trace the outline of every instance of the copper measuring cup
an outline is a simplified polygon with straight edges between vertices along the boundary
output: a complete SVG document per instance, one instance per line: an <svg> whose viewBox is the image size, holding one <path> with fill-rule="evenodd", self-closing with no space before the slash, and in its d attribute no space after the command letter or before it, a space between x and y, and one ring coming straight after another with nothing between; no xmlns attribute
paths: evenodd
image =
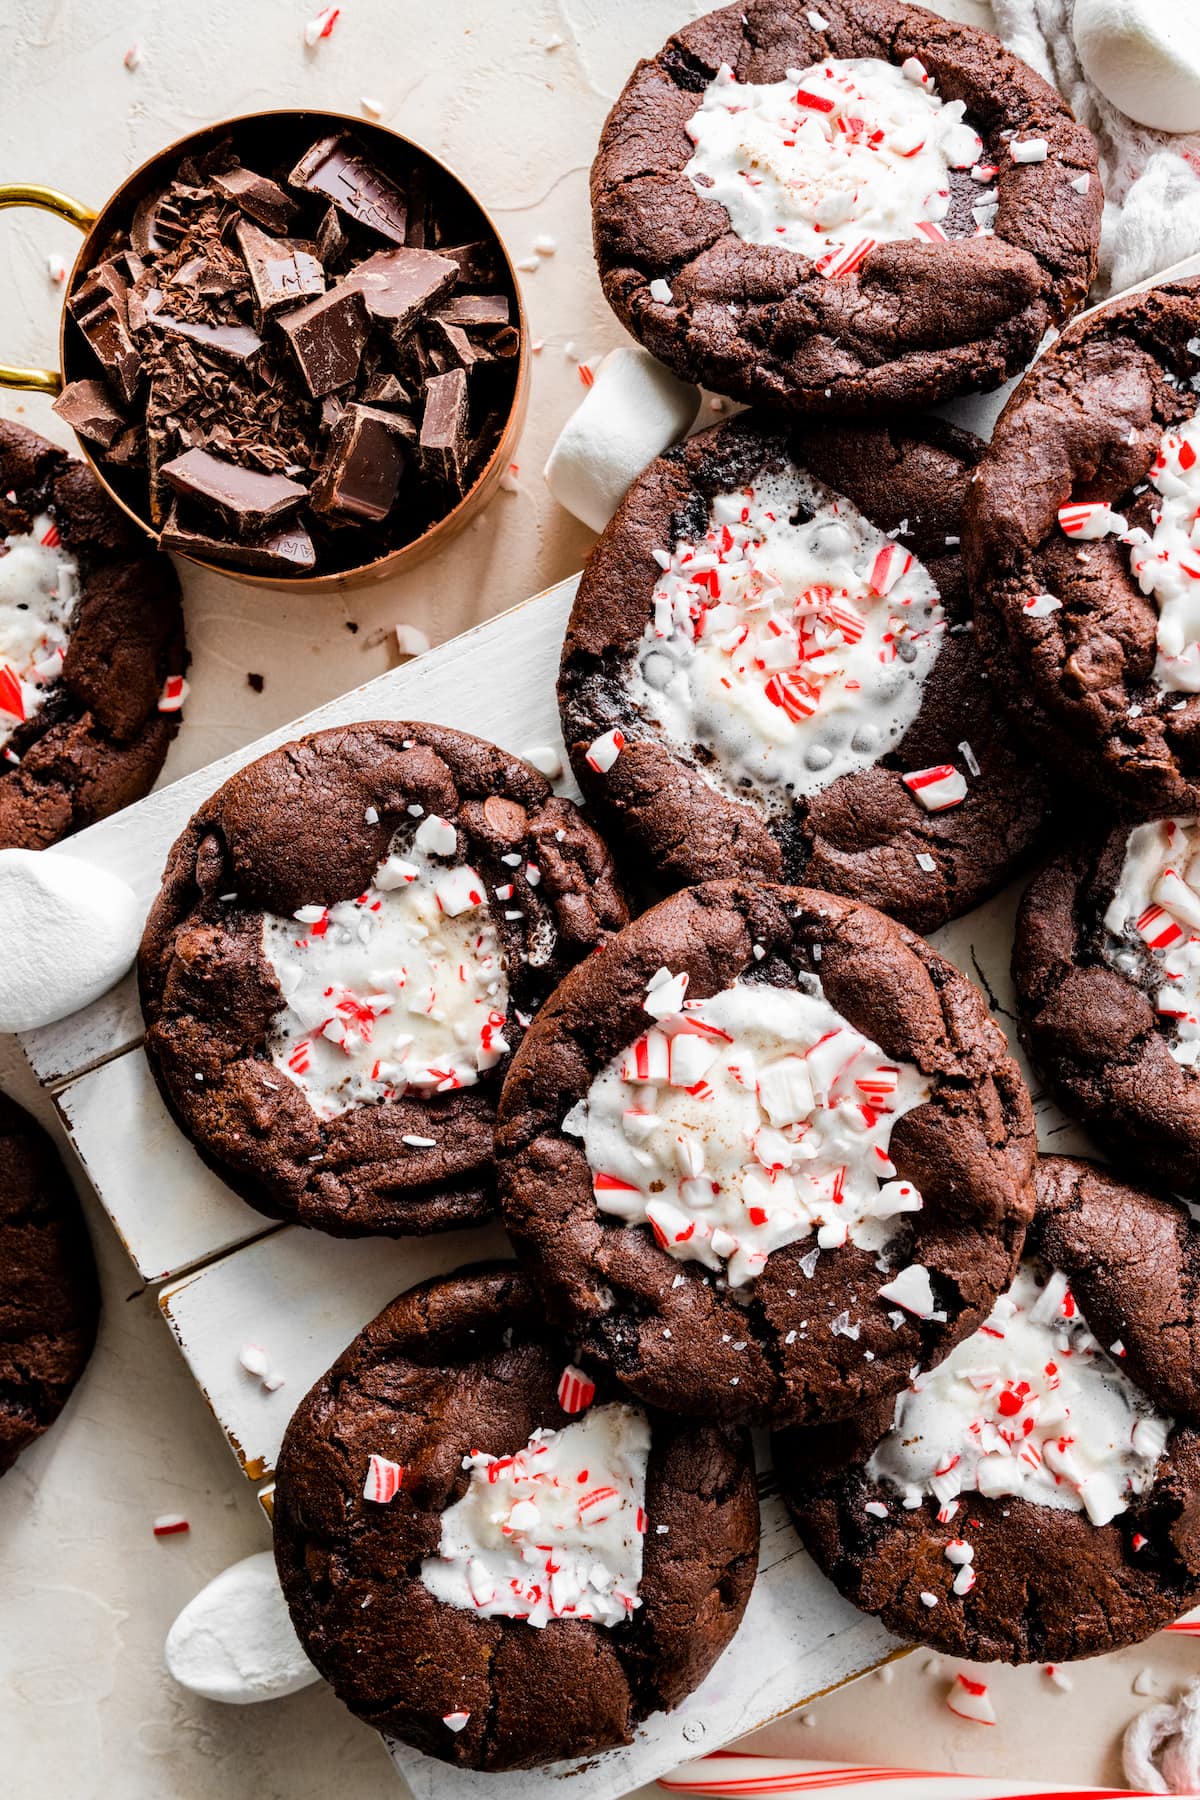
<svg viewBox="0 0 1200 1800"><path fill-rule="evenodd" d="M0 386L57 395L68 381L95 376L98 371L64 304L117 230L127 226L142 196L166 184L181 158L203 153L228 138L252 168L266 156L272 166L287 155L287 145L305 146L323 136L349 131L388 168L400 159L423 162L436 172L466 213L478 216L478 234L494 241L519 330L518 365L510 408L498 441L470 488L448 512L409 542L354 567L302 576L256 574L200 557L184 557L199 566L256 587L289 591L326 591L383 580L423 560L457 534L491 500L510 461L524 421L530 380L527 323L521 294L508 250L484 206L455 172L419 144L379 124L348 115L312 109L281 109L231 117L182 137L150 158L128 177L98 212L50 187L29 183L0 183L0 209L23 206L50 212L83 232L82 243L66 281L59 330L58 368L24 368L0 363ZM136 475L125 482L99 462L88 445L75 434L79 450L114 503L151 538L158 541L143 494L139 502Z"/></svg>

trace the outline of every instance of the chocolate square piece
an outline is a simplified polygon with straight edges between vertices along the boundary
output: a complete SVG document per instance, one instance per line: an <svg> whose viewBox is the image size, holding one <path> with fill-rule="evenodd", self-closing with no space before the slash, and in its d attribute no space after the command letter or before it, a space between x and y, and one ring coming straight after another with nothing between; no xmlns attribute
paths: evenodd
<svg viewBox="0 0 1200 1800"><path fill-rule="evenodd" d="M133 402L142 379L142 358L129 329L123 289L119 284L114 294L113 284L98 270L68 300L68 309L102 367L123 401L129 404Z"/></svg>
<svg viewBox="0 0 1200 1800"><path fill-rule="evenodd" d="M459 286L463 288L490 285L498 276L498 262L494 245L483 240L455 246L439 246L438 254L454 261L459 271Z"/></svg>
<svg viewBox="0 0 1200 1800"><path fill-rule="evenodd" d="M371 405L394 406L407 406L412 404L412 396L395 374L389 373L378 373L371 378L362 393L362 400Z"/></svg>
<svg viewBox="0 0 1200 1800"><path fill-rule="evenodd" d="M322 294L325 290L325 271L310 245L291 239L270 237L247 220L241 220L236 227L237 243L246 264L255 298L256 312L260 323L282 307Z"/></svg>
<svg viewBox="0 0 1200 1800"><path fill-rule="evenodd" d="M356 379L368 334L368 312L361 292L342 281L322 296L281 316L279 323L310 394L317 398Z"/></svg>
<svg viewBox="0 0 1200 1800"><path fill-rule="evenodd" d="M349 241L341 223L336 207L330 205L325 212L315 234L315 244L317 255L327 267L339 259L349 246Z"/></svg>
<svg viewBox="0 0 1200 1800"><path fill-rule="evenodd" d="M281 527L246 542L232 542L181 523L177 507L173 508L160 536L162 548L218 562L233 562L247 569L301 575L315 567L316 555L311 535L299 524Z"/></svg>
<svg viewBox="0 0 1200 1800"><path fill-rule="evenodd" d="M348 137L328 137L315 144L296 165L288 178L291 186L326 196L349 217L401 246L405 241L407 206L404 194L357 150Z"/></svg>
<svg viewBox="0 0 1200 1800"><path fill-rule="evenodd" d="M402 339L420 316L446 296L457 281L457 267L452 261L427 250L406 247L375 253L345 277L343 285L360 290L372 319L389 326L394 342Z"/></svg>
<svg viewBox="0 0 1200 1800"><path fill-rule="evenodd" d="M83 437L109 449L126 428L127 420L114 404L105 383L97 380L81 380L69 384L53 403L53 411Z"/></svg>
<svg viewBox="0 0 1200 1800"><path fill-rule="evenodd" d="M463 369L454 369L446 373L432 377L427 384L425 409L422 419L419 444L422 465L428 475L461 493L463 489L467 445L468 390L467 378Z"/></svg>
<svg viewBox="0 0 1200 1800"><path fill-rule="evenodd" d="M333 432L329 448L312 490L312 504L315 512L340 515L364 523L377 523L386 518L395 502L405 459L395 417L358 403L350 404Z"/></svg>
<svg viewBox="0 0 1200 1800"><path fill-rule="evenodd" d="M509 303L507 297L501 294L455 296L438 309L438 316L448 323L467 329L493 328L507 324L509 319Z"/></svg>
<svg viewBox="0 0 1200 1800"><path fill-rule="evenodd" d="M254 537L295 510L309 498L307 488L283 475L267 474L217 457L204 449L194 448L162 466L161 475L174 491L216 512L243 538Z"/></svg>
<svg viewBox="0 0 1200 1800"><path fill-rule="evenodd" d="M241 166L210 177L211 185L219 194L235 203L243 213L270 232L283 233L299 210L297 203L275 182Z"/></svg>
<svg viewBox="0 0 1200 1800"><path fill-rule="evenodd" d="M160 311L148 313L147 323L156 330L185 339L226 361L236 364L245 364L263 348L263 339L250 327L242 324L210 323L182 319Z"/></svg>
<svg viewBox="0 0 1200 1800"><path fill-rule="evenodd" d="M433 339L433 347L438 348L447 356L450 363L469 371L477 364L494 360L490 350L470 336L463 328L435 315L429 323L428 329Z"/></svg>

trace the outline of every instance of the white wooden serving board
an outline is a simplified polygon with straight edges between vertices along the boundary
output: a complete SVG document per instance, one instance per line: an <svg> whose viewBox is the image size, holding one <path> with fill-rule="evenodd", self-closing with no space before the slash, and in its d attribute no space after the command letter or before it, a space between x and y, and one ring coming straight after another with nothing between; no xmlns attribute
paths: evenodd
<svg viewBox="0 0 1200 1800"><path fill-rule="evenodd" d="M428 1239L337 1241L293 1227L274 1226L235 1197L181 1137L159 1098L142 1051L140 1014L132 978L86 1010L20 1041L33 1070L54 1097L73 1147L144 1280L162 1284L162 1312L248 1479L269 1479L294 1403L392 1295L423 1278L505 1250L501 1227ZM519 753L535 745L561 746L555 699L558 656L577 581L573 578L87 830L53 851L108 869L130 882L149 907L171 845L192 814L237 768L301 733L372 718L427 720L472 731ZM567 1776L575 1800L612 1800L688 1758L723 1745L903 1651L878 1623L844 1603L799 1547L769 1475L762 1477L763 1539L759 1577L738 1636L700 1689L677 1712L648 1720L631 1746L579 1764L488 1778L487 1787L508 1800L539 1800ZM936 935L932 941L986 991L1002 1027L1013 1019L1009 962L1018 885ZM481 1781L398 1746L391 1753L417 1800L463 1800ZM955 402L938 410L987 437L1009 390ZM1044 1148L1086 1152L1087 1137L1035 1093ZM247 1341L261 1344L285 1384L270 1394L241 1368L237 1356ZM1155 278L1196 272L1199 256ZM568 774L559 790L574 795Z"/></svg>

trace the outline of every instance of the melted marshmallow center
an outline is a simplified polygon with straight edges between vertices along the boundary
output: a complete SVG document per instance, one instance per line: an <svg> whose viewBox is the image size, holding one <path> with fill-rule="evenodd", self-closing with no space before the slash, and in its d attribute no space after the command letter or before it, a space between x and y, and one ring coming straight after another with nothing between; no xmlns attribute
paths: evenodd
<svg viewBox="0 0 1200 1800"><path fill-rule="evenodd" d="M1158 1015L1175 1030L1166 1043L1176 1062L1192 1068L1200 1057L1200 820L1180 817L1138 825L1129 835L1120 881L1103 920L1114 941L1105 948L1109 963L1141 986L1147 953L1162 982L1154 998ZM1136 949L1127 940L1133 935L1141 942Z"/></svg>
<svg viewBox="0 0 1200 1800"><path fill-rule="evenodd" d="M1150 479L1160 497L1152 534L1136 527L1124 537L1131 546L1131 567L1142 593L1153 596L1158 607L1157 656L1153 677L1160 686L1171 691L1200 692L1200 418L1200 414L1164 433Z"/></svg>
<svg viewBox="0 0 1200 1800"><path fill-rule="evenodd" d="M981 139L964 120L965 104L940 100L920 63L911 58L902 69L881 59L832 59L768 84L739 83L725 65L706 89L700 107L685 126L696 148L684 171L700 193L726 207L734 233L746 242L777 245L813 259L822 273L835 278L849 273L876 243L922 237L942 242L950 198L949 170L976 167L982 179L974 213L977 230L990 231L996 208L992 170L980 169Z"/></svg>
<svg viewBox="0 0 1200 1800"><path fill-rule="evenodd" d="M457 832L446 821L430 815L403 849L399 833L364 894L329 907L303 906L292 920L266 914L261 944L286 1001L272 1023L268 1046L275 1065L299 1088L318 1117L330 1119L356 1105L398 1098L411 1089L426 1095L472 1086L509 1049L503 1035L508 992L500 949L480 875L457 860Z"/></svg>
<svg viewBox="0 0 1200 1800"><path fill-rule="evenodd" d="M746 782L790 793L813 793L844 775L870 766L899 742L917 715L925 683L943 642L945 623L937 589L927 571L909 552L870 523L851 503L793 467L740 492L716 496L703 540L681 540L658 556L663 567L628 684L637 712L685 753L699 745L717 760L701 767L710 783L744 800Z"/></svg>
<svg viewBox="0 0 1200 1800"><path fill-rule="evenodd" d="M68 642L68 626L79 596L78 563L61 549L57 527L48 513L36 517L31 533L6 537L0 546L0 749L6 744L19 724L33 717L43 704L50 686L61 676Z"/></svg>
<svg viewBox="0 0 1200 1800"><path fill-rule="evenodd" d="M593 1080L579 1116L563 1124L582 1133L598 1210L634 1224L647 1224L668 1254L726 1273L730 1285L739 1286L759 1275L771 1251L815 1232L818 1248L831 1249L849 1241L878 1251L895 1235L897 1215L920 1209L921 1196L911 1183L898 1180L887 1149L895 1120L928 1098L928 1085L914 1066L892 1062L827 1002L815 977L806 992L742 980L708 999L684 1001L687 977L663 970L646 995L655 1024Z"/></svg>
<svg viewBox="0 0 1200 1800"><path fill-rule="evenodd" d="M477 1450L462 1461L471 1474L466 1494L443 1514L438 1555L422 1562L421 1582L440 1601L487 1616L519 1617L540 1628L552 1618L581 1619L612 1627L637 1608L646 1522L644 1507L650 1428L644 1415L631 1405L600 1405L560 1431L540 1430L515 1456L498 1458Z"/></svg>
<svg viewBox="0 0 1200 1800"><path fill-rule="evenodd" d="M867 1467L868 1477L897 1492L906 1508L933 1496L945 1520L955 1515L959 1493L1019 1497L1047 1507L1086 1512L1093 1524L1104 1524L1127 1509L1129 1497L1149 1490L1173 1422L1160 1415L1092 1336L1074 1300L1067 1277L1026 1260L1008 1294L999 1299L987 1323L897 1398L893 1430L879 1443Z"/></svg>

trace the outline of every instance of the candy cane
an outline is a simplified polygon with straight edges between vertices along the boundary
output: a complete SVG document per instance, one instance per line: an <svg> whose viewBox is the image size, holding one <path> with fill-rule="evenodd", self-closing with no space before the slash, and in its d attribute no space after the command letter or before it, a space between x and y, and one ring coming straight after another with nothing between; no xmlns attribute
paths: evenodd
<svg viewBox="0 0 1200 1800"><path fill-rule="evenodd" d="M1054 1785L1014 1785L1011 1779L970 1777L945 1771L820 1764L813 1761L721 1752L683 1766L660 1779L658 1786L670 1793L722 1796L777 1795L861 1791L881 1800L975 1800L1131 1800L1128 1789Z"/></svg>

